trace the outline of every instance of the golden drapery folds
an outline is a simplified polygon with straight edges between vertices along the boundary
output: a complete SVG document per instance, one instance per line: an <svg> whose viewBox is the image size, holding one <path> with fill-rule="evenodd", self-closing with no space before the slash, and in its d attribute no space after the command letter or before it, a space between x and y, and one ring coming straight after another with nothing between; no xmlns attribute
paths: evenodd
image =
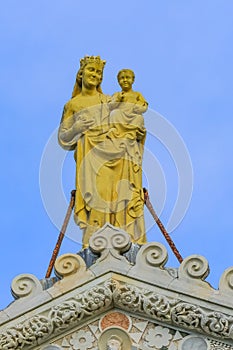
<svg viewBox="0 0 233 350"><path fill-rule="evenodd" d="M111 114L111 98L103 93L93 89L94 94L78 94L70 100L65 105L58 136L59 142L63 148L75 151L76 171L76 193L74 213L74 218L76 222L83 231L83 248L88 247L90 236L107 222L128 232L133 242L143 245L146 241L144 222L144 196L142 186L142 161L144 142L146 133L142 116L125 113L124 109L115 110ZM88 69L91 64L86 64L87 71L82 74L83 86L94 85L93 80L89 79ZM134 105L130 104L127 108L133 109ZM98 65L94 65L97 72Z"/></svg>

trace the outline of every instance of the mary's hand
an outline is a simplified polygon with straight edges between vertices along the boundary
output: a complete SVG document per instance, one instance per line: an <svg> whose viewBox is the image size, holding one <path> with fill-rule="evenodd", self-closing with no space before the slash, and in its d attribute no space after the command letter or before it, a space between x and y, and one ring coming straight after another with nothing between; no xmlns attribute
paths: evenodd
<svg viewBox="0 0 233 350"><path fill-rule="evenodd" d="M94 119L88 119L88 120L84 118L80 119L79 119L74 123L73 128L73 132L76 134L82 133L88 129L92 126L93 126L94 122Z"/></svg>

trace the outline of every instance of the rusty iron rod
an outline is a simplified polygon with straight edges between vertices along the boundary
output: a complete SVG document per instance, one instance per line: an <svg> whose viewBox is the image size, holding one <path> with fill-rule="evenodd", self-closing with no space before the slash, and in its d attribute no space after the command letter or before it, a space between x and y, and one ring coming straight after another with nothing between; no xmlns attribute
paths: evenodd
<svg viewBox="0 0 233 350"><path fill-rule="evenodd" d="M49 278L51 275L56 259L58 254L64 237L69 221L72 211L74 207L75 199L75 190L72 190L71 192L71 196L69 205L67 211L61 230L59 235L58 238L55 248L54 248L52 256L46 273L45 278Z"/></svg>
<svg viewBox="0 0 233 350"><path fill-rule="evenodd" d="M156 213L150 201L148 192L144 187L144 202L148 209L158 226L160 230L165 238L167 242L171 248L174 254L180 263L182 263L183 259L175 245L175 244L166 230L164 226L159 218Z"/></svg>

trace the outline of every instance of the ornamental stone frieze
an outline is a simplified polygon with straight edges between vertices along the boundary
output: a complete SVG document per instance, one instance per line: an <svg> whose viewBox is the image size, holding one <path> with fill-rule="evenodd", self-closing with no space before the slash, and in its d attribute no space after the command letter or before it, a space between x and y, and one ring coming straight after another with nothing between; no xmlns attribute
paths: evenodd
<svg viewBox="0 0 233 350"><path fill-rule="evenodd" d="M101 318L83 326L83 327L72 332L58 339L51 344L52 346L56 345L60 349L68 349L72 350L77 349L84 350L93 349L106 350L106 347L101 347L102 343L101 338L104 333L108 332L109 336L115 336L124 339L124 343L130 339L131 345L131 349L146 350L158 349L177 350L197 349L200 350L225 349L232 350L233 346L220 341L212 340L206 336L185 332L173 327L164 326L159 323L150 321L144 318L139 318L132 315L117 311L110 311ZM41 350L47 350L47 347L42 347Z"/></svg>
<svg viewBox="0 0 233 350"><path fill-rule="evenodd" d="M233 267L227 269L221 277L218 290L213 289L205 279L209 272L208 262L203 256L195 255L185 258L177 270L166 267L167 251L163 245L156 242L148 243L141 247L131 243L127 233L107 224L91 237L89 248L77 254L66 254L59 257L55 264L55 277L49 280L38 280L35 276L28 274L21 274L13 280L11 288L15 301L0 313L0 350L27 349L55 350L62 349L96 349L101 346L98 340L108 327L115 330L117 326L129 335L132 348L143 350L159 349L166 350L189 350L196 344L200 350L219 349L232 349L233 341L233 285L232 281Z"/></svg>

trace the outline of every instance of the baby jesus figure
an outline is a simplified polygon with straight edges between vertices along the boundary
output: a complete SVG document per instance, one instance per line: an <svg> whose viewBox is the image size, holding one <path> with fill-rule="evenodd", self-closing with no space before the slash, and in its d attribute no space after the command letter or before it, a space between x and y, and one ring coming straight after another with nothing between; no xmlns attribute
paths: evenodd
<svg viewBox="0 0 233 350"><path fill-rule="evenodd" d="M122 69L117 76L118 82L122 90L123 91L114 93L111 99L110 104L111 113L110 116L110 121L113 126L120 132L122 126L127 125L128 130L137 130L136 140L139 140L145 135L144 120L142 113L146 112L148 105L142 94L133 90L132 86L134 82L135 76L133 71L129 69Z"/></svg>

